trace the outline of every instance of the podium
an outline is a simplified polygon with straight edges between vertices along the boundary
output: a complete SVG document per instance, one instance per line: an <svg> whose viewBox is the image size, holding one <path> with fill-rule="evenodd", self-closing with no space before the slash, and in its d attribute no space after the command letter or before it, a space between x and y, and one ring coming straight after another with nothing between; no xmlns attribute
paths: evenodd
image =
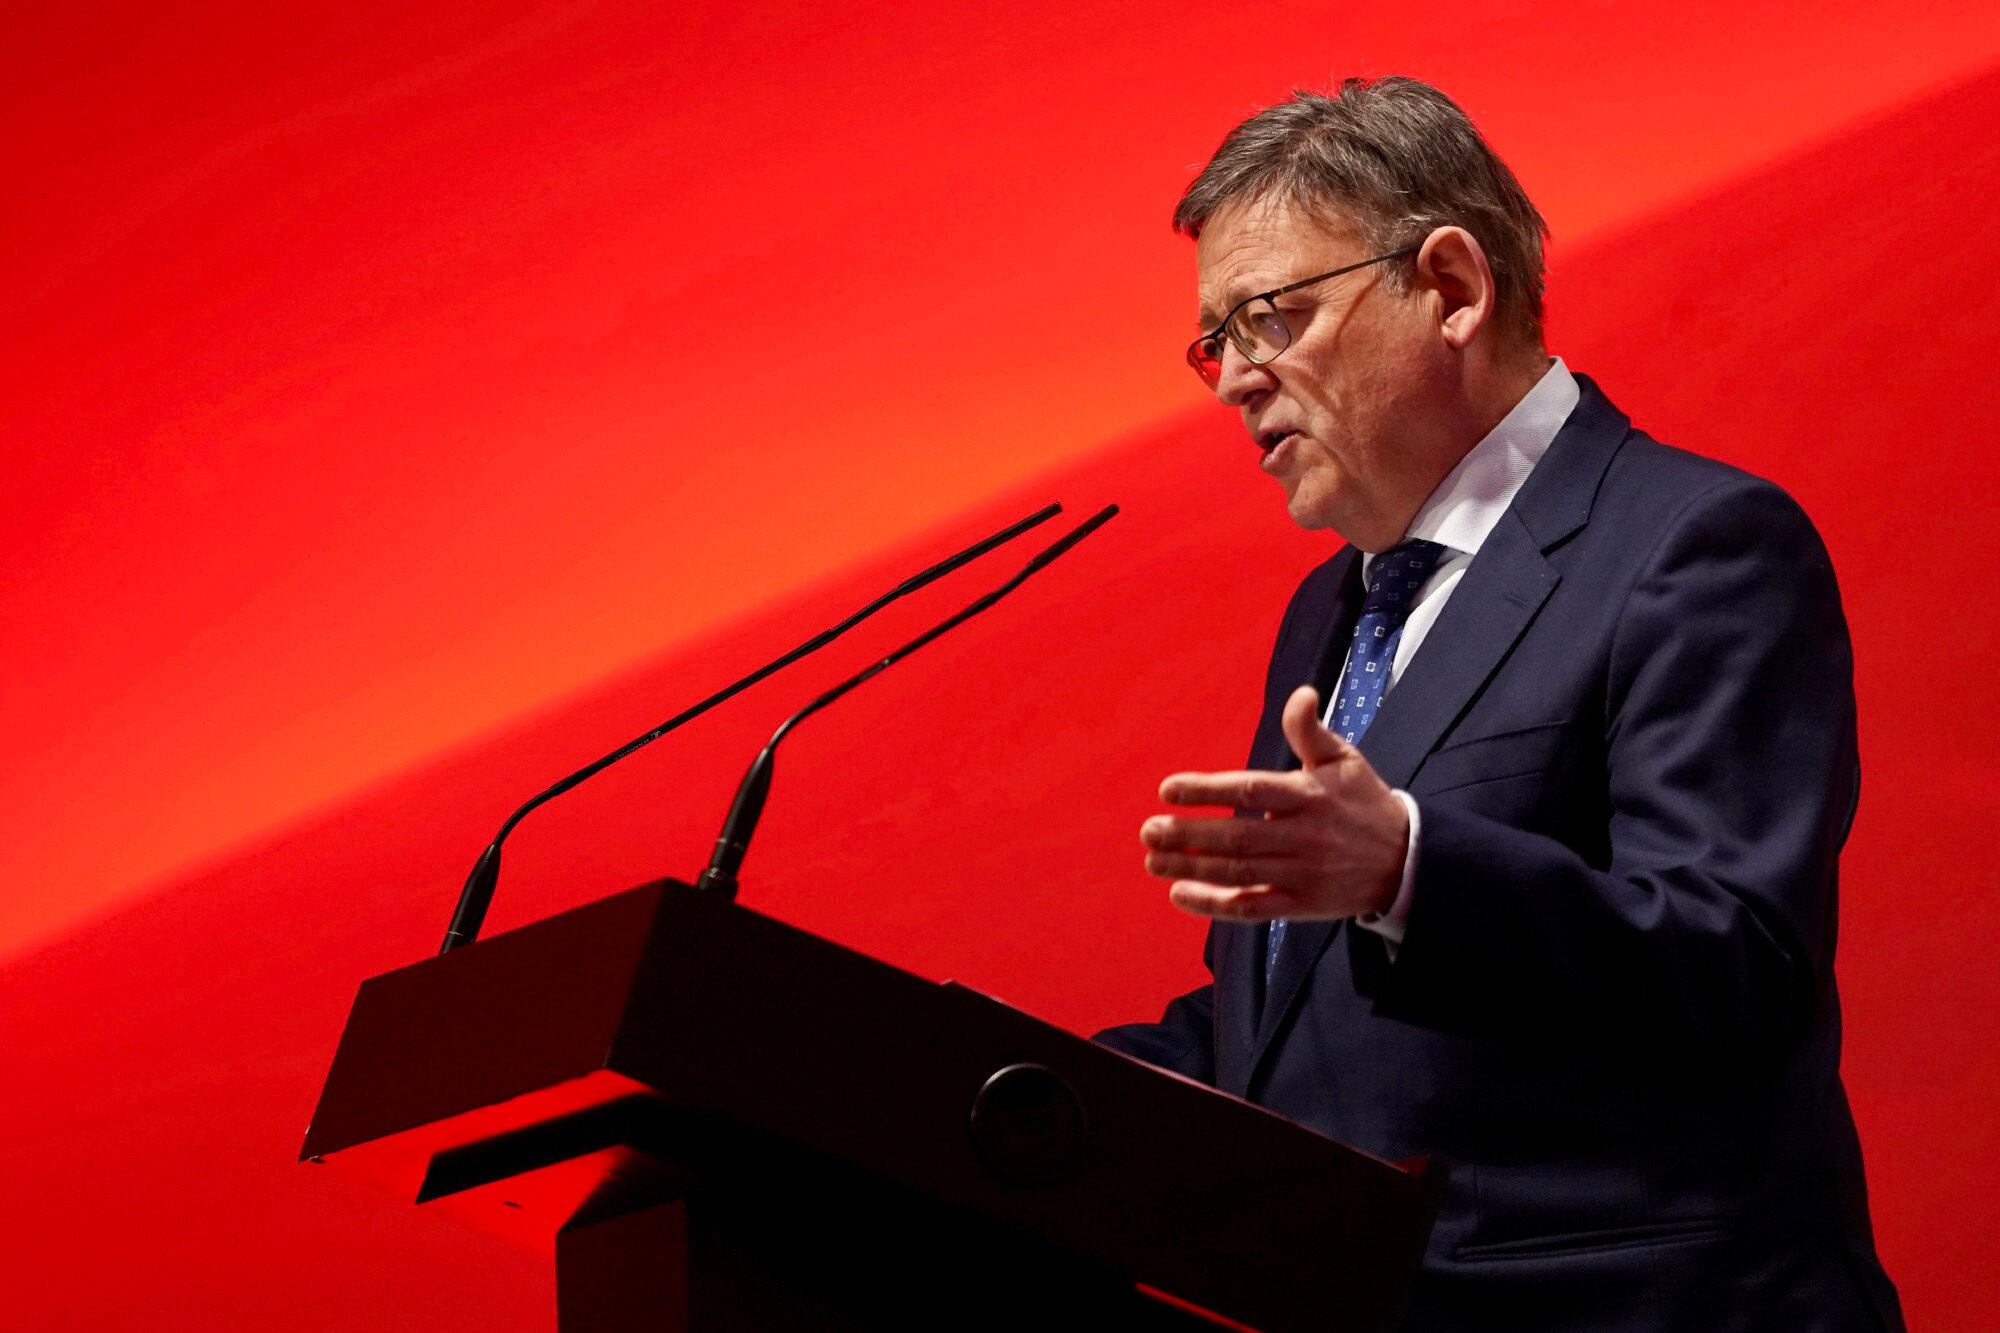
<svg viewBox="0 0 2000 1333"><path fill-rule="evenodd" d="M303 1146L304 1159L377 1182L426 1207L555 1253L560 1333L660 1330L1256 1329L1272 1333L1380 1329L1393 1314L1435 1216L1439 1179L1421 1163L1399 1166L1356 1152L1260 1108L1095 1045L957 984L930 982L685 884L661 880L363 982Z"/></svg>

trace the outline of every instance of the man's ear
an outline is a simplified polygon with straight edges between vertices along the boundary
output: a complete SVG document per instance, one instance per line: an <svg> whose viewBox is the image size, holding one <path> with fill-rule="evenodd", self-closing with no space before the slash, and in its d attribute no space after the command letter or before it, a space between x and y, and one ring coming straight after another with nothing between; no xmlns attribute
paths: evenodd
<svg viewBox="0 0 2000 1333"><path fill-rule="evenodd" d="M1462 227L1446 226L1432 230L1415 259L1417 285L1437 293L1441 337L1457 351L1469 348L1478 333L1492 321L1495 313L1496 289L1488 261L1477 239Z"/></svg>

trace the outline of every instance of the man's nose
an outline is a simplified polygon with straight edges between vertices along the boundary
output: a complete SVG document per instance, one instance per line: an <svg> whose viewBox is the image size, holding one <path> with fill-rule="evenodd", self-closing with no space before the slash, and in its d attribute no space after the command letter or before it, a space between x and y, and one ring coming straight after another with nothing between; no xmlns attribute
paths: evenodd
<svg viewBox="0 0 2000 1333"><path fill-rule="evenodd" d="M1230 341L1224 338L1221 354L1215 392L1219 400L1226 406L1241 407L1252 394L1271 388L1274 376L1267 366L1254 363Z"/></svg>

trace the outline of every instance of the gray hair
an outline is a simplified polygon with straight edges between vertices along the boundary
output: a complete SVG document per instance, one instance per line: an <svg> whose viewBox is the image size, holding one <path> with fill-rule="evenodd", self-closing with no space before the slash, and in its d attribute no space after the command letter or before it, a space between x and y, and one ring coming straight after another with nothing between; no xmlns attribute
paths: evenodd
<svg viewBox="0 0 2000 1333"><path fill-rule="evenodd" d="M1173 214L1174 229L1192 238L1223 205L1269 198L1303 208L1331 225L1354 228L1372 251L1387 252L1418 244L1437 226L1459 225L1479 241L1494 276L1498 324L1539 347L1542 335L1545 222L1511 171L1491 149L1459 106L1431 85L1401 76L1377 79L1346 78L1331 96L1301 89L1236 126L1183 194ZM1408 264L1390 265L1392 280L1400 291L1408 288Z"/></svg>

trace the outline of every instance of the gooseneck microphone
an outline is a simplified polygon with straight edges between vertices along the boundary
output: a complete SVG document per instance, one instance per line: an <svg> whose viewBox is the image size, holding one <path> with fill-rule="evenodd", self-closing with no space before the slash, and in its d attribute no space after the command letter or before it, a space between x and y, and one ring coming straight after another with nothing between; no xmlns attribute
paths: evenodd
<svg viewBox="0 0 2000 1333"><path fill-rule="evenodd" d="M518 823L535 809L781 669L827 645L892 602L917 591L1060 513L1062 505L1054 503L916 574L829 629L590 764L564 778L524 803L507 818L468 876L439 952L446 953L476 938L496 888L503 842Z"/></svg>
<svg viewBox="0 0 2000 1333"><path fill-rule="evenodd" d="M906 643L867 668L818 696L781 724L751 764L737 790L710 862L696 881L697 887L734 899L737 891L737 874L770 789L776 746L804 719L991 606L1068 551L1118 513L1118 505L1109 505L1032 558L1015 576L934 627Z"/></svg>

